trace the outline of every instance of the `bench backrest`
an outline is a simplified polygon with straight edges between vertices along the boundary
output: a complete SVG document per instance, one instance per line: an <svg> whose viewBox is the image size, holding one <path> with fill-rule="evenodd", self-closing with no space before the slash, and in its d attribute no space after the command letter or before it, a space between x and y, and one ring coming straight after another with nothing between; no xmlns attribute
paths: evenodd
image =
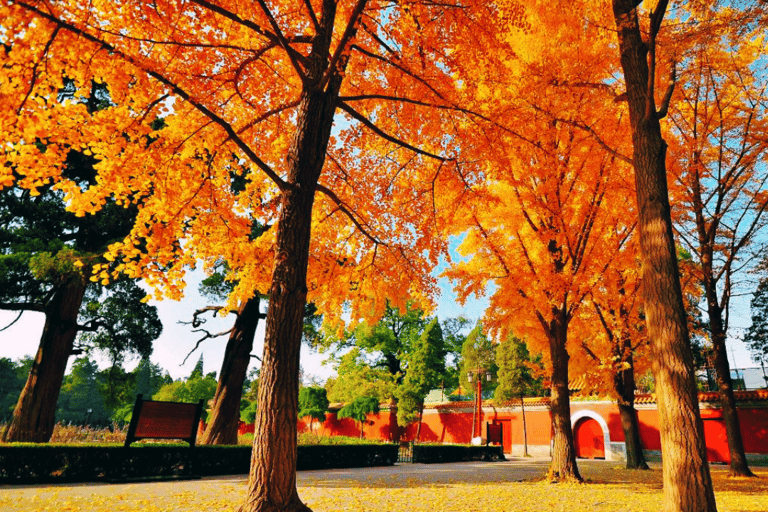
<svg viewBox="0 0 768 512"><path fill-rule="evenodd" d="M167 439L180 439L188 442L194 448L199 424L205 400L201 400L197 403L186 403L144 400L140 393L136 399L125 443L126 448L136 440L148 438Z"/></svg>

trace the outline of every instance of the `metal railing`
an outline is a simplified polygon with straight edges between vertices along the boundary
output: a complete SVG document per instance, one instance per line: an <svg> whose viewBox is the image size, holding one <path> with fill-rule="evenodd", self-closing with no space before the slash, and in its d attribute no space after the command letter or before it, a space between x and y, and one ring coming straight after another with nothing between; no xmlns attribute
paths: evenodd
<svg viewBox="0 0 768 512"><path fill-rule="evenodd" d="M397 463L411 463L413 460L413 443L409 442L401 442L399 448Z"/></svg>

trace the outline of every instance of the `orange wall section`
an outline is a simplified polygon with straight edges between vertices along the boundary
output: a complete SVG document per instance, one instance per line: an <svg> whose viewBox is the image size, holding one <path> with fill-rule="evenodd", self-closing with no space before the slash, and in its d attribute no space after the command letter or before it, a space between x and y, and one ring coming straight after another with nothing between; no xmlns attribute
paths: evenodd
<svg viewBox="0 0 768 512"><path fill-rule="evenodd" d="M397 427L396 409L384 404L380 413L368 415L363 427L363 437L367 439L408 442L415 440L418 431L419 442L470 444L473 421L473 402L450 402L425 406L420 429L417 420L406 427ZM596 438L604 434L602 425L607 426L607 440L611 446L604 446L605 457L613 457L608 453L624 442L618 405L607 401L571 401L571 415L580 418L591 418L589 433L583 432L580 441L598 447L604 440ZM758 391L744 397L738 411L746 453L768 455L768 391ZM504 449L509 454L513 446L522 446L524 441L523 416L518 403L497 405L484 404L481 423L501 423L504 434ZM711 398L700 404L709 461L729 463L729 457L722 412ZM548 453L552 433L550 412L544 399L532 399L530 406L526 398L525 418L528 447L539 447L539 453ZM645 450L661 451L658 414L653 398L645 396L638 401L637 412L641 441ZM329 412L324 423L314 422L313 431L319 435L360 437L360 423L348 418L338 419L335 412ZM308 418L298 420L298 431L310 432ZM240 433L253 432L253 425L241 425ZM596 452L587 450L592 456Z"/></svg>

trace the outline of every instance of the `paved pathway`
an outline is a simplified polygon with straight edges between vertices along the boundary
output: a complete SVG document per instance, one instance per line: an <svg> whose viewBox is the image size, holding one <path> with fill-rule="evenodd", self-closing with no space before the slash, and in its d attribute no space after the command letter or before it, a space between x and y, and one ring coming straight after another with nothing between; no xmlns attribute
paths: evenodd
<svg viewBox="0 0 768 512"><path fill-rule="evenodd" d="M167 498L190 504L197 502L215 502L223 497L244 496L248 475L212 476L197 480L156 481L110 484L104 483L55 484L12 486L0 486L0 507L3 511L84 510L83 503L93 503L93 510L106 510L98 504L114 503L116 499L120 506L112 510L153 510ZM298 488L337 489L363 487L371 489L403 489L423 486L438 487L460 484L489 484L501 482L516 482L541 479L547 471L548 459L513 459L500 462L472 462L441 464L400 464L385 467L300 471L297 475ZM599 461L579 461L580 470L585 478L589 478L592 471L604 470L608 467L620 467L622 463ZM60 504L52 509L51 504Z"/></svg>

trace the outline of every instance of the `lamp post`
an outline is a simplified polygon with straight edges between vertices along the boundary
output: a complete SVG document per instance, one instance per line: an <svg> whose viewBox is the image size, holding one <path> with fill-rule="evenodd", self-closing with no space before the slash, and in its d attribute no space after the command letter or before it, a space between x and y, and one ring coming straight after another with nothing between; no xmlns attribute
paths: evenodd
<svg viewBox="0 0 768 512"><path fill-rule="evenodd" d="M483 370L479 367L474 371L468 371L467 376L468 382L472 383L474 377L476 382L475 403L475 409L473 413L473 419L472 438L481 437L482 435L481 421L482 417L482 386L483 376L488 382L492 381L492 375L490 371Z"/></svg>

